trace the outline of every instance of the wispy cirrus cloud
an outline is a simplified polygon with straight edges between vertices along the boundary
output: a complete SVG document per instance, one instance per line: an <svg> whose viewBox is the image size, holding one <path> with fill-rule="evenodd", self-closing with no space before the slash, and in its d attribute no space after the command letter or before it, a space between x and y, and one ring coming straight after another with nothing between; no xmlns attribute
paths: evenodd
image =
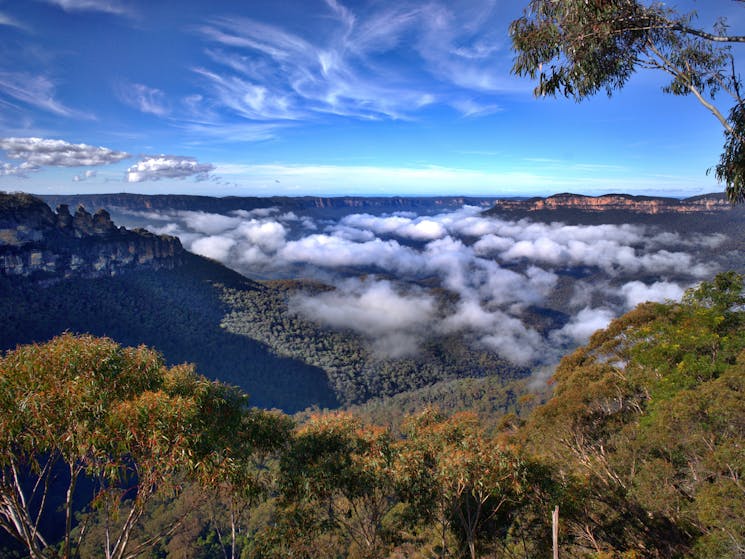
<svg viewBox="0 0 745 559"><path fill-rule="evenodd" d="M257 142L275 139L280 131L287 128L288 123L242 122L226 121L217 117L211 119L205 118L175 122L175 126L191 134L194 138L191 143L198 144L210 143Z"/></svg>
<svg viewBox="0 0 745 559"><path fill-rule="evenodd" d="M501 106L495 103L482 103L473 98L466 98L462 99L457 99L451 102L451 106L458 110L464 117L475 117L482 116L499 112L502 110Z"/></svg>
<svg viewBox="0 0 745 559"><path fill-rule="evenodd" d="M509 68L511 64L511 52L509 43L500 26L495 24L500 14L509 3L489 0L485 2L470 2L466 1L445 3L435 2L424 4L421 10L420 27L421 31L417 39L417 51L424 61L429 72L441 80L468 91L489 92L526 92L525 85L509 77Z"/></svg>
<svg viewBox="0 0 745 559"><path fill-rule="evenodd" d="M94 119L94 116L74 109L67 106L56 98L56 84L50 79L43 75L32 74L25 72L9 72L0 70L0 93L21 102L57 115L74 118Z"/></svg>
<svg viewBox="0 0 745 559"><path fill-rule="evenodd" d="M14 18L3 12L0 12L0 26L14 27L25 31L29 31L28 30L27 26L23 24Z"/></svg>
<svg viewBox="0 0 745 559"><path fill-rule="evenodd" d="M47 3L57 6L67 12L81 12L85 11L92 12L99 12L123 16L132 15L133 12L131 8L119 0L42 0Z"/></svg>
<svg viewBox="0 0 745 559"><path fill-rule="evenodd" d="M496 3L459 2L454 7L443 2L383 4L349 7L336 0L326 0L325 9L308 13L306 32L291 31L281 26L249 18L214 17L196 31L214 46L205 50L216 66L211 68L198 67L194 70L224 107L246 118L270 120L279 119L298 120L326 114L367 119L409 119L423 108L437 103L448 105L467 117L488 114L499 111L499 104L483 95L515 90L515 82L503 76L511 55L502 33L497 32Z"/></svg>
<svg viewBox="0 0 745 559"><path fill-rule="evenodd" d="M162 90L138 83L120 82L115 88L116 95L124 103L142 112L151 114L162 117L168 115L171 111L166 95Z"/></svg>

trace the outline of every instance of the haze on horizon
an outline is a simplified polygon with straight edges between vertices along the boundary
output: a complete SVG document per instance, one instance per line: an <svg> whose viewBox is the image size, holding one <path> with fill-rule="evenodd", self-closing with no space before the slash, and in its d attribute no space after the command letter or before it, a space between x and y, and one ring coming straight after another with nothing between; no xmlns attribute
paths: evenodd
<svg viewBox="0 0 745 559"><path fill-rule="evenodd" d="M528 0L385 1L291 0L283 3L186 0L33 0L0 3L0 189L44 194L108 192L179 193L214 195L531 195L571 191L588 194L619 192L688 196L722 189L705 170L716 163L723 138L718 123L692 99L664 96L657 75L641 74L611 100L601 96L580 104L564 100L533 98L531 82L510 75L512 56L507 28ZM687 0L676 4L681 10L697 9L699 26L709 29L716 16L729 16L735 30L744 13L731 2Z"/></svg>

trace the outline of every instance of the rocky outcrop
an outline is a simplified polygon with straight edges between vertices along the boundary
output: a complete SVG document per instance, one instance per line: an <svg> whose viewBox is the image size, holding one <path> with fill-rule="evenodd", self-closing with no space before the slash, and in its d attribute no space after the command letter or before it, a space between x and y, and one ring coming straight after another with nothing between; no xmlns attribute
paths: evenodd
<svg viewBox="0 0 745 559"><path fill-rule="evenodd" d="M659 197L635 196L620 194L610 194L598 196L588 196L564 193L542 198L532 198L525 200L497 200L494 206L494 210L546 211L557 210L574 210L590 212L624 211L628 212L646 214L710 212L729 210L731 206L722 194L712 194L683 199Z"/></svg>
<svg viewBox="0 0 745 559"><path fill-rule="evenodd" d="M126 270L140 267L172 269L182 263L185 251L176 237L158 236L142 229L130 230L115 225L104 209L91 214L81 205L71 214L68 205L60 205L55 212L40 199L27 194L9 194L0 192L0 276L32 278L47 281L71 277L98 277L115 275Z"/></svg>

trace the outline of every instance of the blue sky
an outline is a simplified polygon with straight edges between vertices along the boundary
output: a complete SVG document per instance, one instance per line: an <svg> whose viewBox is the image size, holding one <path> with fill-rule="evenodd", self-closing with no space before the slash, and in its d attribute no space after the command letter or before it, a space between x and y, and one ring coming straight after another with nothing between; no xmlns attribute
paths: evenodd
<svg viewBox="0 0 745 559"><path fill-rule="evenodd" d="M610 100L603 95L581 103L558 99L534 99L531 81L510 76L512 57L507 28L529 0L342 1L338 0L229 1L225 0L0 0L0 189L47 193L137 192L224 195L533 195L569 191L585 193L622 192L686 196L722 189L705 170L716 164L723 140L721 126L692 98L673 98L660 92L661 77L642 73ZM735 29L745 11L729 0L687 1L674 5L700 10L699 26L709 28L715 15L728 15Z"/></svg>

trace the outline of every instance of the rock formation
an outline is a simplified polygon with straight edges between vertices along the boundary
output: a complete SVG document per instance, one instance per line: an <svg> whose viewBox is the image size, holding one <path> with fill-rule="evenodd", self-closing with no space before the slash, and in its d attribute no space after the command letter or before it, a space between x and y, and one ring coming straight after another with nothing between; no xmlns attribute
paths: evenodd
<svg viewBox="0 0 745 559"><path fill-rule="evenodd" d="M710 212L728 210L732 207L726 200L724 195L713 194L683 199L660 197L636 196L621 194L610 194L598 196L588 196L564 193L542 198L532 198L525 200L497 200L494 207L495 210L514 210L531 211L564 210L568 209L593 212L624 211L646 214L677 213Z"/></svg>
<svg viewBox="0 0 745 559"><path fill-rule="evenodd" d="M11 194L0 192L0 276L25 277L46 281L72 277L96 277L109 276L140 266L152 268L174 268L182 262L185 251L176 237L159 236L141 229L129 230L115 225L106 210L98 210L92 215L81 205L72 215L67 205L61 204L55 212L39 198L26 194Z"/></svg>

